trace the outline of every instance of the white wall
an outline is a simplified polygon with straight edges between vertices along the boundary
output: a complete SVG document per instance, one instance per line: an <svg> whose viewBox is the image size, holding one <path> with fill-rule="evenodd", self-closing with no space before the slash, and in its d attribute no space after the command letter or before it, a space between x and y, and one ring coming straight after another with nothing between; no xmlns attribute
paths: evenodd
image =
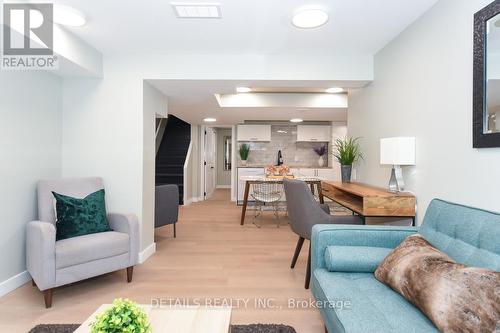
<svg viewBox="0 0 500 333"><path fill-rule="evenodd" d="M154 242L154 217L155 195L155 168L156 146L156 117L163 118L168 117L167 97L149 83L145 81L143 83L143 160L142 201L142 218L143 224L141 230L142 231L141 238L142 250Z"/></svg>
<svg viewBox="0 0 500 333"><path fill-rule="evenodd" d="M192 185L191 193L192 201L199 201L203 198L203 194L204 184L202 184L202 178L201 173L203 169L201 163L201 153L200 149L201 145L201 141L203 137L201 133L201 126L197 125L191 125L191 131L192 153L192 165L190 170L191 180L191 187Z"/></svg>
<svg viewBox="0 0 500 333"><path fill-rule="evenodd" d="M106 190L106 198L108 209L116 212L135 213L142 222L143 168L143 80L131 80L126 71L113 70L107 66L105 75L103 79L68 78L63 81L63 145L62 154L63 176L68 177L100 176L104 179ZM143 249L151 244L142 244Z"/></svg>
<svg viewBox="0 0 500 333"><path fill-rule="evenodd" d="M379 138L394 136L417 136L417 162L415 167L405 168L404 174L408 189L415 192L418 200L418 216L420 223L431 199L435 197L492 210L500 211L499 191L500 177L498 170L500 163L500 149L472 149L472 89L473 57L473 14L492 1L488 0L441 0L428 12L377 54L375 58L375 80L370 86L350 93L348 119L349 135L362 137L365 161L358 166L358 177L362 181L385 187L390 177L390 166L379 166Z"/></svg>
<svg viewBox="0 0 500 333"><path fill-rule="evenodd" d="M330 150L328 158L332 160L332 168L334 171L334 176L335 176L333 180L337 181L341 181L341 166L339 162L332 156L332 152L334 144L335 144L335 140L340 139L344 139L347 135L347 124L343 122L332 122L332 144L330 144ZM354 181L354 176L353 179Z"/></svg>
<svg viewBox="0 0 500 333"><path fill-rule="evenodd" d="M4 281L26 270L25 261L25 229L26 223L37 218L36 183L41 179L52 179L61 177L61 144L62 130L61 79L52 74L32 71L2 71L0 76L0 209L2 217L0 239L0 297L3 290ZM11 280L10 287L16 287L18 282L26 282L21 279ZM28 278L27 274L21 275Z"/></svg>

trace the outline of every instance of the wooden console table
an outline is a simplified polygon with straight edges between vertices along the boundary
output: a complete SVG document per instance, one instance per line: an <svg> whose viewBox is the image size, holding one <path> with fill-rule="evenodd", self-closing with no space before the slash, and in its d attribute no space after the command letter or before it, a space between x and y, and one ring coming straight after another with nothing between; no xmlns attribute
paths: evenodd
<svg viewBox="0 0 500 333"><path fill-rule="evenodd" d="M331 181L323 181L321 186L323 195L335 202L347 208L353 212L363 217L403 217L412 218L412 225L415 225L416 208L416 200L415 195L405 192L394 193L384 189L360 183L346 183Z"/></svg>

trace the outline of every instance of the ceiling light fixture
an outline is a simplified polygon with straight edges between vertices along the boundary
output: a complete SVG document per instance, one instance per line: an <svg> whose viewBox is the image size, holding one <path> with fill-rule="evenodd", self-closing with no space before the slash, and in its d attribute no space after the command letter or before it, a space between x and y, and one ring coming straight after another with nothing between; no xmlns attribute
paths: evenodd
<svg viewBox="0 0 500 333"><path fill-rule="evenodd" d="M59 5L55 5L53 9L53 21L58 24L66 26L74 27L78 27L82 26L86 24L86 19L85 15L81 12L71 7Z"/></svg>
<svg viewBox="0 0 500 333"><path fill-rule="evenodd" d="M343 88L335 87L331 87L333 88L329 88L324 91L327 93L340 93L344 92L344 89Z"/></svg>
<svg viewBox="0 0 500 333"><path fill-rule="evenodd" d="M248 93L252 91L252 89L248 87L237 87L236 90L238 93Z"/></svg>
<svg viewBox="0 0 500 333"><path fill-rule="evenodd" d="M171 3L178 18L221 18L222 16L220 5L220 3L207 3L199 2L201 3L179 2L173 2Z"/></svg>
<svg viewBox="0 0 500 333"><path fill-rule="evenodd" d="M328 22L329 17L326 11L322 9L315 8L308 8L306 9L302 9L297 11L294 15L292 19L292 23L295 27L303 29L310 29L320 27Z"/></svg>
<svg viewBox="0 0 500 333"><path fill-rule="evenodd" d="M303 122L303 119L299 118L294 118L290 120L290 122L295 123L299 123Z"/></svg>
<svg viewBox="0 0 500 333"><path fill-rule="evenodd" d="M210 118L204 118L203 121L206 122L215 122L217 121L216 118L212 118L208 117Z"/></svg>

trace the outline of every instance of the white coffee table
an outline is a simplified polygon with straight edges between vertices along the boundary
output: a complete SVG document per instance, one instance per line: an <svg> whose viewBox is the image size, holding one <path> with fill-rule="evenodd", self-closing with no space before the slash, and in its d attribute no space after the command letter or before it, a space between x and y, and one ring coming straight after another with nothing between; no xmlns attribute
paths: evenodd
<svg viewBox="0 0 500 333"><path fill-rule="evenodd" d="M152 307L148 305L140 305L148 316L150 322L152 327L152 332L159 333L228 333L230 329L231 311L230 307L187 306ZM106 304L99 307L74 333L90 333L91 329L89 325L95 320L95 316L110 307L110 304Z"/></svg>

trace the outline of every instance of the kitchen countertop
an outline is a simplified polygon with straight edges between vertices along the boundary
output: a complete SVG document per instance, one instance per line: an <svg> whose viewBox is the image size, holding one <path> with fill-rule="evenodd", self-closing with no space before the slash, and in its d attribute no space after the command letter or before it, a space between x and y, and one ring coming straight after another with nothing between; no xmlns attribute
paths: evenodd
<svg viewBox="0 0 500 333"><path fill-rule="evenodd" d="M332 169L332 167L325 166L325 167L306 166L297 166L287 165L289 168L294 169ZM269 165L250 164L249 164L245 166L241 165L238 165L237 168L265 168Z"/></svg>

